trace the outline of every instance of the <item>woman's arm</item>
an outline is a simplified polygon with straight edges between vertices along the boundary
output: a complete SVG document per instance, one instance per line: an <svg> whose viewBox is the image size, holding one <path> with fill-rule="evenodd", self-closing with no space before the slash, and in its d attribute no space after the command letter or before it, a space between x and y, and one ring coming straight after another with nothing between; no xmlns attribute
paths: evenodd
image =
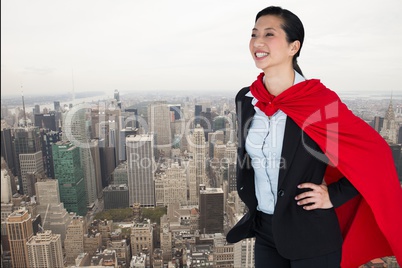
<svg viewBox="0 0 402 268"><path fill-rule="evenodd" d="M320 185L312 183L303 183L298 186L298 188L303 189L311 189L311 190L300 194L295 197L298 205L303 206L303 208L307 210L320 209L326 209L334 207L338 207L354 197L359 193L354 186L344 177L335 182L329 185L328 186L324 183Z"/></svg>
<svg viewBox="0 0 402 268"><path fill-rule="evenodd" d="M336 182L329 185L328 186L328 191L331 202L335 208L340 206L357 195L359 194L359 193L355 187L350 183L351 182L344 177L343 177Z"/></svg>

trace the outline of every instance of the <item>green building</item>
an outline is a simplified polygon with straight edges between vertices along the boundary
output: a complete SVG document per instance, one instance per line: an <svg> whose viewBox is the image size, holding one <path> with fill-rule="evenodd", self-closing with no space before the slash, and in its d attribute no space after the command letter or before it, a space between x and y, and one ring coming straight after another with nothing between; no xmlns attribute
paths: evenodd
<svg viewBox="0 0 402 268"><path fill-rule="evenodd" d="M64 204L64 207L70 212L74 212L81 216L85 216L87 212L87 197L85 189L85 183L83 170L81 164L80 152L79 148L69 142L60 141L52 145L52 153L53 157L55 178L59 181L60 199Z"/></svg>

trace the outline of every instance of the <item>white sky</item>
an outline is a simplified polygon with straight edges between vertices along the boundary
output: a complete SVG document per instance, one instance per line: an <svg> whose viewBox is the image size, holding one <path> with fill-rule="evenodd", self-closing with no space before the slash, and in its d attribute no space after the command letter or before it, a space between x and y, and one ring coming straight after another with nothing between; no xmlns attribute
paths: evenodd
<svg viewBox="0 0 402 268"><path fill-rule="evenodd" d="M255 66L248 49L248 44L256 13L269 5L279 5L295 13L303 22L306 34L299 64L307 78L319 78L328 87L338 92L353 91L374 91L402 93L401 77L402 73L402 0L340 0L334 1L312 0L265 1L225 0L57 0L1 0L1 95L18 94L23 90L25 95L37 93L71 92L74 86L75 91L94 91L113 92L116 88L122 93L130 91L160 91L231 92L235 94L241 88L250 84L260 72Z"/></svg>

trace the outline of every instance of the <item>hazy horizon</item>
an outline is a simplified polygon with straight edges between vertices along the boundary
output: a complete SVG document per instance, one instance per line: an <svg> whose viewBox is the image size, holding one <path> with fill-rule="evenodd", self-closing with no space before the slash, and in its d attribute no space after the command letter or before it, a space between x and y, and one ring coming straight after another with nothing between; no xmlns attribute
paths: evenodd
<svg viewBox="0 0 402 268"><path fill-rule="evenodd" d="M314 0L306 2L295 0L251 1L230 0L215 1L211 0L197 1L174 0L170 1L138 1L124 0L112 2L106 0L66 1L40 0L36 1L22 0L17 1L5 0L1 3L1 89L4 96L15 93L27 95L35 93L96 91L107 92L117 89L121 92L132 91L161 91L228 92L234 95L243 87L251 84L260 72L255 66L248 49L248 44L256 13L268 5L278 5L295 13L303 22L306 34L299 60L299 64L307 78L317 78L335 92L377 90L402 93L399 76L402 71L402 53L397 53L402 42L402 21L400 17L402 1L398 0L375 1L369 2L363 0L351 1L343 0L332 2Z"/></svg>

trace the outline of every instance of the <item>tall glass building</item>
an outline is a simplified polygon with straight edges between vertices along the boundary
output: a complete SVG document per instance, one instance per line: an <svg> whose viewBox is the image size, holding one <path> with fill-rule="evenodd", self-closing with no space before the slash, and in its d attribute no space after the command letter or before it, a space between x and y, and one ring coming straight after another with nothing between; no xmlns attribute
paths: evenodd
<svg viewBox="0 0 402 268"><path fill-rule="evenodd" d="M87 196L85 190L85 183L83 170L81 164L80 152L79 148L69 142L60 141L52 145L52 149L55 177L59 181L60 199L64 204L65 208L70 212L74 212L81 216L85 216L87 212Z"/></svg>

